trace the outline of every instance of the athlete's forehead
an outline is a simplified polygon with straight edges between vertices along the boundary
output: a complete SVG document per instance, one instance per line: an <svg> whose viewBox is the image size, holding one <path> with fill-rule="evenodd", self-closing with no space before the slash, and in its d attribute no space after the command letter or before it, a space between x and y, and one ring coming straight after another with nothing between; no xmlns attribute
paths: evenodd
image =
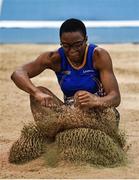
<svg viewBox="0 0 139 180"><path fill-rule="evenodd" d="M75 32L64 32L61 37L61 39L60 37L61 42L72 43L79 41L82 41L84 38L83 34L81 32L77 31Z"/></svg>

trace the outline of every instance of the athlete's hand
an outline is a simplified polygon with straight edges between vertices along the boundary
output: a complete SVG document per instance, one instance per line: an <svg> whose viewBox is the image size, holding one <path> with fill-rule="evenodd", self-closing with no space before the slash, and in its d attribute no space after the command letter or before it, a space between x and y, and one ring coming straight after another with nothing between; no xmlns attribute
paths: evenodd
<svg viewBox="0 0 139 180"><path fill-rule="evenodd" d="M81 108L90 108L97 107L99 103L100 99L101 98L97 96L86 91L79 91L75 94L74 98L75 102L75 106L77 106Z"/></svg>
<svg viewBox="0 0 139 180"><path fill-rule="evenodd" d="M46 107L50 107L54 106L53 99L53 97L40 91L37 91L34 95L35 99L40 102L41 105Z"/></svg>

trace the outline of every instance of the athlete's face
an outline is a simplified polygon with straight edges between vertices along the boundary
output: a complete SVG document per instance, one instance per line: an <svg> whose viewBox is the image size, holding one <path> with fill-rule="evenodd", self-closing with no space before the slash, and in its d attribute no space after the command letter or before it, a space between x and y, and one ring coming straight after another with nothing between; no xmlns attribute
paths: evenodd
<svg viewBox="0 0 139 180"><path fill-rule="evenodd" d="M60 40L61 40L61 45L63 48L66 55L71 61L76 62L81 61L84 55L85 50L86 46L87 37L84 37L81 32L77 32L79 31L75 32L67 32L63 33Z"/></svg>

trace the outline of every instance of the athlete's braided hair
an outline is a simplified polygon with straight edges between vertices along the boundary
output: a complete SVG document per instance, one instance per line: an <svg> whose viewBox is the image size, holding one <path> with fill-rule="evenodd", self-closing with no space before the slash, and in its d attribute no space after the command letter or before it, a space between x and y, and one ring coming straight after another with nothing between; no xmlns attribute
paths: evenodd
<svg viewBox="0 0 139 180"><path fill-rule="evenodd" d="M84 24L81 20L72 18L70 19L68 19L64 22L63 23L60 28L59 34L60 36L61 37L64 32L77 32L78 31L82 33L85 38L86 36L86 28Z"/></svg>

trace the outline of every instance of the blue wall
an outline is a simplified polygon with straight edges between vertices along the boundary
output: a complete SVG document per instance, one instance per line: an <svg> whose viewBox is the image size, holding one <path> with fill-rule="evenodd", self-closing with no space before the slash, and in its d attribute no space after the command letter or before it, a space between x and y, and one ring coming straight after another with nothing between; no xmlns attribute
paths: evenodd
<svg viewBox="0 0 139 180"><path fill-rule="evenodd" d="M86 20L139 20L139 0L4 0L3 3L2 13L0 19L7 20L62 20L66 19L70 17L73 17Z"/></svg>
<svg viewBox="0 0 139 180"><path fill-rule="evenodd" d="M0 20L64 20L71 17L78 18L82 20L90 20L103 21L103 20L107 21L112 20L112 21L119 20L139 20L139 0L69 0L10 0L4 0L3 3L0 18ZM58 32L57 28L53 29L43 28L38 29L10 28L0 28L0 43L58 43L59 41ZM114 27L106 28L102 27L88 28L87 30L90 42L101 43L123 43L130 42L139 43L139 26L136 27Z"/></svg>

